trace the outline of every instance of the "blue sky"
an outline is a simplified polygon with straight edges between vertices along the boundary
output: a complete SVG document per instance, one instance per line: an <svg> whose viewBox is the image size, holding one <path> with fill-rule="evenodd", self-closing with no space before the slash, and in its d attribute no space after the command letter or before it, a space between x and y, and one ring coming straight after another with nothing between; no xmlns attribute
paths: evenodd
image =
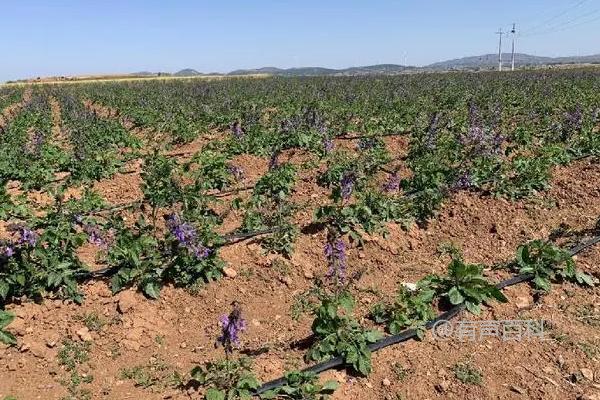
<svg viewBox="0 0 600 400"><path fill-rule="evenodd" d="M298 1L276 0L203 1L181 0L3 0L0 6L0 81L33 76L132 72L144 70L173 72L188 67L204 72L226 72L234 69L267 66L291 67L304 66L342 67L383 63L405 63L422 65L451 58L496 52L498 36L493 33L500 27L507 29L516 21L518 30L530 30L530 34L518 39L517 50L531 54L555 56L600 53L600 0L436 0L405 1L377 0L308 0ZM504 50L511 50L508 42Z"/></svg>

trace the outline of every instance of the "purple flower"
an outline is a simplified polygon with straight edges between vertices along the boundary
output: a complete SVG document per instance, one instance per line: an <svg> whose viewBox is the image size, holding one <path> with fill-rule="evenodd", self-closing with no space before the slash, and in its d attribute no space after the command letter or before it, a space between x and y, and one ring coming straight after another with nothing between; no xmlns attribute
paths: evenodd
<svg viewBox="0 0 600 400"><path fill-rule="evenodd" d="M219 322L221 329L221 335L217 338L217 342L223 346L227 354L231 353L234 347L238 347L240 343L239 337L240 333L246 329L246 323L242 316L241 309L238 303L234 301L233 308L229 315L222 315L219 320Z"/></svg>
<svg viewBox="0 0 600 400"><path fill-rule="evenodd" d="M459 135L459 141L461 145L469 150L471 155L475 157L480 156L487 156L496 155L501 152L501 146L504 141L504 137L499 133L498 128L494 129L489 129L484 127L480 118L478 109L472 102L469 107L469 127L466 133Z"/></svg>
<svg viewBox="0 0 600 400"><path fill-rule="evenodd" d="M328 137L324 137L322 141L324 151L326 152L324 153L329 153L334 150L334 145L333 141L329 138Z"/></svg>
<svg viewBox="0 0 600 400"><path fill-rule="evenodd" d="M436 112L433 116L430 122L425 139L425 146L430 150L434 150L437 145L437 128L439 120L439 116L440 114Z"/></svg>
<svg viewBox="0 0 600 400"><path fill-rule="evenodd" d="M271 156L268 167L269 170L272 170L278 167L279 165L278 156L279 158L280 152L281 151L275 150Z"/></svg>
<svg viewBox="0 0 600 400"><path fill-rule="evenodd" d="M13 256L15 252L13 246L9 244L5 244L5 245L0 246L0 255L4 256L9 258Z"/></svg>
<svg viewBox="0 0 600 400"><path fill-rule="evenodd" d="M31 138L29 143L25 148L28 153L34 155L39 155L41 150L41 146L43 145L44 139L43 133L40 131L35 131Z"/></svg>
<svg viewBox="0 0 600 400"><path fill-rule="evenodd" d="M389 192L394 192L399 190L400 186L400 178L396 172L392 174L391 174L386 182L383 187L384 191Z"/></svg>
<svg viewBox="0 0 600 400"><path fill-rule="evenodd" d="M575 110L565 113L565 134L568 135L572 133L576 133L581 131L583 124L583 113L580 105Z"/></svg>
<svg viewBox="0 0 600 400"><path fill-rule="evenodd" d="M22 245L25 244L31 247L34 247L37 243L38 239L38 235L36 232L25 227L21 228L20 233L21 237L18 243Z"/></svg>
<svg viewBox="0 0 600 400"><path fill-rule="evenodd" d="M82 224L83 220L83 216L80 214L75 214L74 216L73 214L73 219L76 224Z"/></svg>
<svg viewBox="0 0 600 400"><path fill-rule="evenodd" d="M354 174L352 173L347 173L349 172L345 173L340 182L340 194L343 200L348 200L350 197L353 191L355 180Z"/></svg>
<svg viewBox="0 0 600 400"><path fill-rule="evenodd" d="M109 239L107 235L97 226L92 224L83 224L83 231L88 234L88 241L93 244L100 247L108 247L109 243Z"/></svg>
<svg viewBox="0 0 600 400"><path fill-rule="evenodd" d="M344 283L346 276L347 265L346 248L346 244L340 237L332 241L329 239L324 248L324 253L327 258L329 267L327 277L335 278L337 284Z"/></svg>
<svg viewBox="0 0 600 400"><path fill-rule="evenodd" d="M228 168L228 172L233 175L236 180L240 180L243 179L244 175L244 173L243 169L237 166L233 165L229 165Z"/></svg>
<svg viewBox="0 0 600 400"><path fill-rule="evenodd" d="M197 232L194 226L181 220L179 216L175 214L171 214L166 219L166 223L169 230L179 243L180 246L186 248L198 259L203 259L209 256L211 252L211 250L201 244L197 236Z"/></svg>
<svg viewBox="0 0 600 400"><path fill-rule="evenodd" d="M195 241L197 233L195 229L192 225L182 221L176 214L172 214L167 217L167 226L175 238L179 241L182 246L187 246Z"/></svg>
<svg viewBox="0 0 600 400"><path fill-rule="evenodd" d="M462 174L452 186L452 189L457 190L464 190L469 188L472 186L472 182L470 174L466 172Z"/></svg>
<svg viewBox="0 0 600 400"><path fill-rule="evenodd" d="M17 246L27 245L33 248L37 243L39 236L36 232L30 229L23 225L17 225L13 224L8 226L8 230L13 232L14 235L17 231L20 237L17 242Z"/></svg>
<svg viewBox="0 0 600 400"><path fill-rule="evenodd" d="M191 244L187 246L188 248L194 255L197 259L203 259L207 257L211 254L211 249L207 248L200 244L196 243L197 244Z"/></svg>
<svg viewBox="0 0 600 400"><path fill-rule="evenodd" d="M242 138L245 132L241 126L241 124L239 121L235 121L231 124L230 128L233 135L238 139Z"/></svg>

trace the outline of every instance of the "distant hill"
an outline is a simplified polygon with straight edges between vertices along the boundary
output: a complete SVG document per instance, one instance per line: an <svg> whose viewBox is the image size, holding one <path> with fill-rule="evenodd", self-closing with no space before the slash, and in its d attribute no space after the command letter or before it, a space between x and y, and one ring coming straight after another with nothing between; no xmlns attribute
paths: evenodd
<svg viewBox="0 0 600 400"><path fill-rule="evenodd" d="M186 68L188 69L183 69L173 74L173 76L182 77L186 77L204 75L194 69Z"/></svg>
<svg viewBox="0 0 600 400"><path fill-rule="evenodd" d="M143 71L127 75L131 77L165 77L169 76L182 77L233 75L242 75L265 74L279 76L350 76L373 75L392 75L419 72L428 72L462 70L470 71L485 70L495 70L498 65L498 54L486 54L485 55L464 57L434 63L421 67L392 64L381 64L337 69L321 67L305 67L284 69L275 67L265 67L254 69L238 69L225 74L215 72L203 73L191 68L183 69L173 74L162 72L153 72ZM600 54L584 56L558 57L547 57L537 56L520 53L515 53L515 61L517 68L528 67L537 67L567 64L600 64ZM120 77L120 75L93 76L82 76L26 79L19 81L26 82L54 81L94 79L101 78L107 79ZM506 67L510 67L511 53L503 53L503 62Z"/></svg>
<svg viewBox="0 0 600 400"><path fill-rule="evenodd" d="M355 75L391 74L401 73L410 70L416 70L416 67L410 67L392 64L382 64L378 65L344 68L346 69L335 69L319 67L309 67L282 69L274 67L265 67L257 69L244 69L232 71L227 75L268 74L282 76L332 76Z"/></svg>
<svg viewBox="0 0 600 400"><path fill-rule="evenodd" d="M460 58L434 63L421 68L427 70L455 70L492 69L498 67L498 54L486 54L479 56L473 56ZM515 53L515 64L520 67L527 66L537 66L546 65L567 64L596 63L600 63L600 54L580 57L560 57L556 58L536 56L520 53ZM511 57L511 53L503 53L502 57L504 66L510 65Z"/></svg>

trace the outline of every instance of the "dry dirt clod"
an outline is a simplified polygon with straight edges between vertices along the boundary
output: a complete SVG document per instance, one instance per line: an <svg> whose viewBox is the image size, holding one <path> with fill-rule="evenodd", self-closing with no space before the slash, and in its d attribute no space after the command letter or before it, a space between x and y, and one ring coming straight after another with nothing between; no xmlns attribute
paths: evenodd
<svg viewBox="0 0 600 400"><path fill-rule="evenodd" d="M581 368L580 371L584 378L590 381L593 381L594 379L594 374L592 370L588 368Z"/></svg>
<svg viewBox="0 0 600 400"><path fill-rule="evenodd" d="M388 378L384 378L382 381L382 385L385 387L387 387L391 386L391 382Z"/></svg>
<svg viewBox="0 0 600 400"><path fill-rule="evenodd" d="M133 309L135 306L136 301L134 292L129 290L120 292L118 302L118 311L123 314Z"/></svg>
<svg viewBox="0 0 600 400"><path fill-rule="evenodd" d="M93 339L89 330L87 327L82 327L84 328L79 329L76 333L81 340L84 341L89 342L87 341L92 341Z"/></svg>
<svg viewBox="0 0 600 400"><path fill-rule="evenodd" d="M450 382L447 380L442 380L441 382L435 385L435 389L439 392L442 393L447 392L450 386Z"/></svg>
<svg viewBox="0 0 600 400"><path fill-rule="evenodd" d="M226 277L233 278L235 278L238 274L238 272L234 269L230 267L226 267L223 269L223 273L224 273Z"/></svg>

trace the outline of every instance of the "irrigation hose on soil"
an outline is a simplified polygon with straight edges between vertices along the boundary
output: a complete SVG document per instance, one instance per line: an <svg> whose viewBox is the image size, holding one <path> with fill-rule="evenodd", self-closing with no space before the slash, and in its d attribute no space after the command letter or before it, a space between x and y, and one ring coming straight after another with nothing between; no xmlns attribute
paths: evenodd
<svg viewBox="0 0 600 400"><path fill-rule="evenodd" d="M416 329L408 329L398 334L385 337L374 343L367 345L370 351L375 352L386 347L403 342L416 337L417 333ZM327 370L345 365L343 357L336 357L329 360L313 365L305 369L301 372L318 374ZM464 304L460 304L439 315L438 317L426 323L425 327L428 331L442 321L448 321L459 315L465 308ZM501 290L507 287L532 280L535 275L529 274L517 275L502 281L496 284L495 287ZM576 246L572 247L568 252L571 257L592 246L600 242L600 236L596 236ZM255 391L253 395L259 395L265 392L286 384L285 376L266 383Z"/></svg>

